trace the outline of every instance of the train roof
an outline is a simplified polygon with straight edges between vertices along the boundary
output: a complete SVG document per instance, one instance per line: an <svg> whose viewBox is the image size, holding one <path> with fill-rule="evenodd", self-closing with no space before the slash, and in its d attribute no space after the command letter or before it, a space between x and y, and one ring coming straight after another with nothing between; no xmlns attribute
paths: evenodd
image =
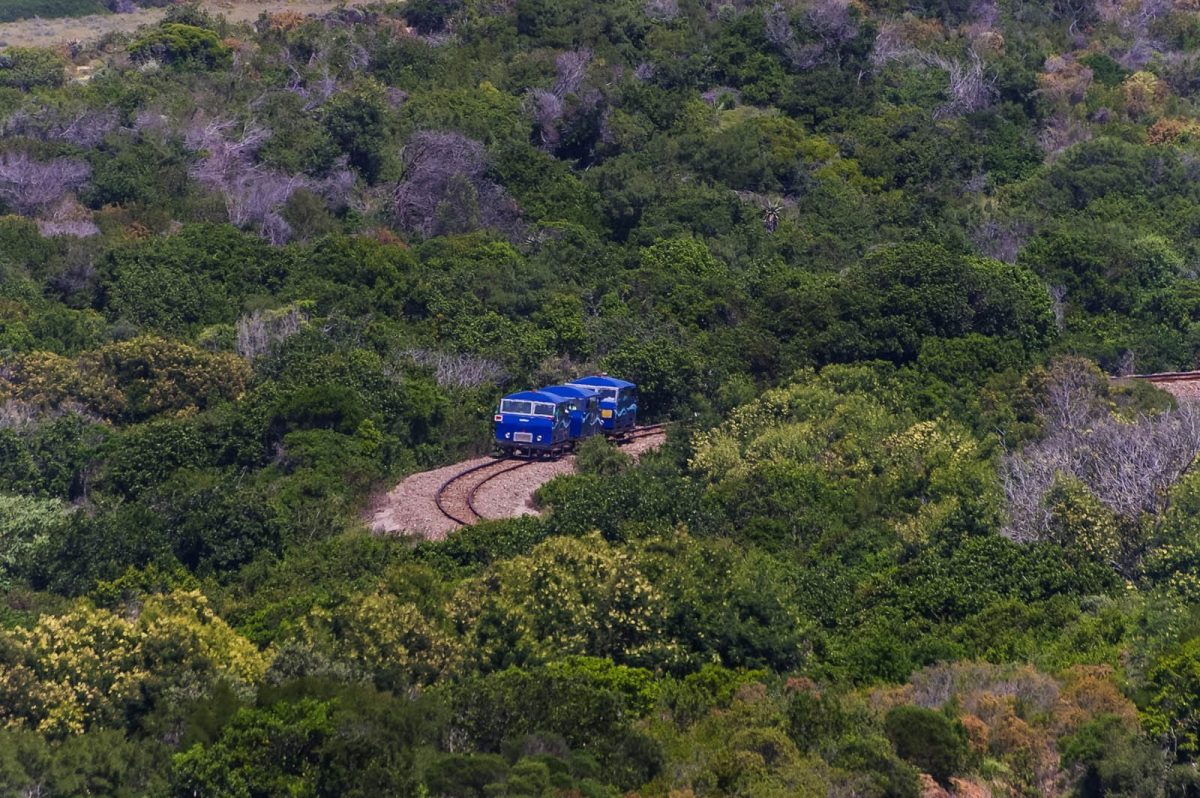
<svg viewBox="0 0 1200 798"><path fill-rule="evenodd" d="M634 383L629 382L605 375L589 375L572 380L570 384L574 386L590 386L622 389L636 387Z"/></svg>
<svg viewBox="0 0 1200 798"><path fill-rule="evenodd" d="M561 396L575 398L587 398L595 395L596 391L590 388L567 384L547 386L538 391L555 394Z"/></svg>
<svg viewBox="0 0 1200 798"><path fill-rule="evenodd" d="M510 400L542 402L558 404L567 400L563 395L537 390L532 391L522 391L504 396L501 400Z"/></svg>

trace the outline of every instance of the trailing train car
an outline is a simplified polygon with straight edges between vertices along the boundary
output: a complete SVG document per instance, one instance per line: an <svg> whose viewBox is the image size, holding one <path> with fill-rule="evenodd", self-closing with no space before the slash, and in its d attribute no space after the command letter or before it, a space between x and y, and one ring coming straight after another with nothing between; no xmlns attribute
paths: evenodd
<svg viewBox="0 0 1200 798"><path fill-rule="evenodd" d="M569 436L573 444L597 434L603 434L600 415L600 396L596 391L567 385L551 385L538 390L569 398L570 428Z"/></svg>
<svg viewBox="0 0 1200 798"><path fill-rule="evenodd" d="M637 422L637 389L636 384L604 375L583 376L567 384L570 387L594 390L599 396L601 426L605 434L611 436L622 436L633 429Z"/></svg>
<svg viewBox="0 0 1200 798"><path fill-rule="evenodd" d="M571 425L571 398L557 394L540 391L524 391L504 396L494 417L495 427L494 442L501 451L508 453L521 452L530 456L542 454L556 455L571 445L570 429Z"/></svg>

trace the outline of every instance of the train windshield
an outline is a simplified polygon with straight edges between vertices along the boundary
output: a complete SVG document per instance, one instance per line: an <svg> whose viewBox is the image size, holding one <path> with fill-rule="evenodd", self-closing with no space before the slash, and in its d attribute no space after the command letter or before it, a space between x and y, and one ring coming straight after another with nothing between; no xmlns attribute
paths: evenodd
<svg viewBox="0 0 1200 798"><path fill-rule="evenodd" d="M555 404L506 399L501 402L501 412L522 415L529 415L551 417L555 416Z"/></svg>

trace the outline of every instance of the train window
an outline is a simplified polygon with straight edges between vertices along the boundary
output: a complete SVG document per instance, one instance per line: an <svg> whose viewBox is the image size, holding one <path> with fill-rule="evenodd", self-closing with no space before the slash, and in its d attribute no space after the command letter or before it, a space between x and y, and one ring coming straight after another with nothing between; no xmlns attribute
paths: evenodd
<svg viewBox="0 0 1200 798"><path fill-rule="evenodd" d="M532 403L528 401L510 400L502 400L501 407L501 413L510 413L522 415L532 415Z"/></svg>
<svg viewBox="0 0 1200 798"><path fill-rule="evenodd" d="M555 414L555 405L547 403L534 403L532 414L542 416L553 417Z"/></svg>

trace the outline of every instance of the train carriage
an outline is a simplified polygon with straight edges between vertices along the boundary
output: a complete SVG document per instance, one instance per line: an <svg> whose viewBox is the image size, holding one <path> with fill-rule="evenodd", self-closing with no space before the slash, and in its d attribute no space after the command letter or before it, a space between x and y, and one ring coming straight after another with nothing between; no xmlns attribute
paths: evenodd
<svg viewBox="0 0 1200 798"><path fill-rule="evenodd" d="M605 375L592 375L578 378L566 384L570 387L595 391L599 397L601 429L607 436L622 436L633 430L637 422L637 389L636 384Z"/></svg>
<svg viewBox="0 0 1200 798"><path fill-rule="evenodd" d="M563 396L569 400L570 426L569 431L570 439L574 443L603 432L600 414L600 395L596 390L567 385L553 385L538 389L542 392Z"/></svg>
<svg viewBox="0 0 1200 798"><path fill-rule="evenodd" d="M495 417L495 444L503 452L513 454L520 452L530 456L543 454L556 455L571 446L570 430L571 422L570 408L571 398L562 395L540 391L523 391L502 397Z"/></svg>

